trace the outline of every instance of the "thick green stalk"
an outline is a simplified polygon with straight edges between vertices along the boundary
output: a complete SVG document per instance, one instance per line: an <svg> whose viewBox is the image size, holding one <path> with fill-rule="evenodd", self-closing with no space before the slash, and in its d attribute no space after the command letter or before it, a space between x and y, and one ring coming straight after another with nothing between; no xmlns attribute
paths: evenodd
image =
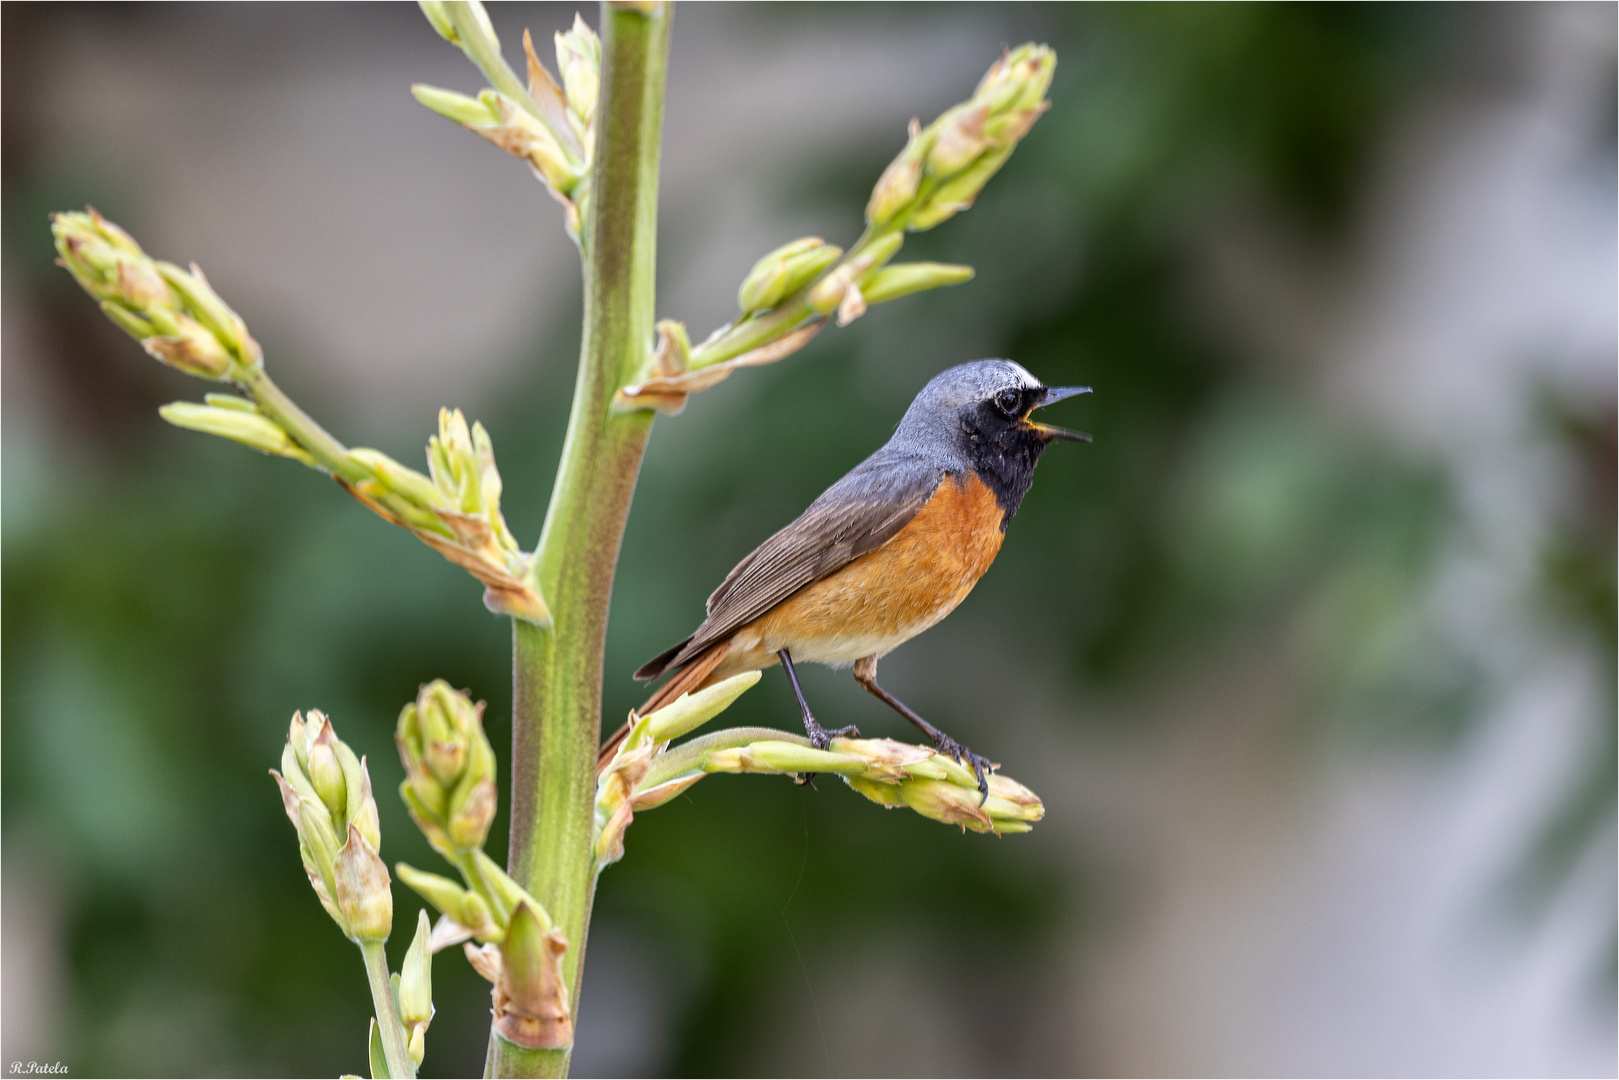
<svg viewBox="0 0 1619 1080"><path fill-rule="evenodd" d="M373 999L374 1011L390 1076L400 1080L412 1080L416 1075L414 1062L409 1058L405 1034L397 1012L383 942L368 941L360 944L366 967Z"/></svg>
<svg viewBox="0 0 1619 1080"><path fill-rule="evenodd" d="M585 267L583 339L577 381L562 457L535 562L535 572L554 619L546 628L515 620L512 818L509 870L545 907L569 944L562 963L575 1012L596 870L593 854L595 755L599 741L604 642L613 577L638 469L652 421L652 412L613 413L612 394L642 368L653 340L657 178L670 17L669 5L606 4L601 17L602 67L588 252ZM489 1065L500 1076L564 1076L570 1050L524 1050L493 1034Z"/></svg>

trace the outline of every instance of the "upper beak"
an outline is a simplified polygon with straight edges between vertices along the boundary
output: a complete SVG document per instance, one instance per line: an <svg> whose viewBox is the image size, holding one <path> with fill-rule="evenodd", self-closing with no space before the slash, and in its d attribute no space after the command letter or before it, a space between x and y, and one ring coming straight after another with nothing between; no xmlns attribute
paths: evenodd
<svg viewBox="0 0 1619 1080"><path fill-rule="evenodd" d="M1091 434L1071 430L1051 425L1027 421L1031 429L1049 439L1059 439L1073 441L1092 442ZM1084 386L1048 388L1042 397L1031 409L1043 407L1066 398L1091 392L1091 388Z"/></svg>

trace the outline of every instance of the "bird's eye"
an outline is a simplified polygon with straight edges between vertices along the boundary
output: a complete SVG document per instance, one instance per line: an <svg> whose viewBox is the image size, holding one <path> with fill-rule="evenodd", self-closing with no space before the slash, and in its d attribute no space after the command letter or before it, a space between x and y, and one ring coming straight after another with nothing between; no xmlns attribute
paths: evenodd
<svg viewBox="0 0 1619 1080"><path fill-rule="evenodd" d="M1015 411L1021 399L1021 395L1017 391L1009 389L1000 392L997 396L997 404L1002 411L1010 415Z"/></svg>

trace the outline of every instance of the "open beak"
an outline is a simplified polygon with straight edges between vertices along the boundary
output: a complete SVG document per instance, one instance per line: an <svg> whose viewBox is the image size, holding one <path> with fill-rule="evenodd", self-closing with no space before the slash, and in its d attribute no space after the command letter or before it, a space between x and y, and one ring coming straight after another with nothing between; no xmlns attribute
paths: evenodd
<svg viewBox="0 0 1619 1080"><path fill-rule="evenodd" d="M1064 440L1082 442L1092 442L1091 434L1071 430L1051 425L1034 422L1024 418L1030 429L1049 440ZM1044 394L1030 410L1046 406L1070 397L1091 392L1091 387L1079 386L1075 387L1048 388Z"/></svg>

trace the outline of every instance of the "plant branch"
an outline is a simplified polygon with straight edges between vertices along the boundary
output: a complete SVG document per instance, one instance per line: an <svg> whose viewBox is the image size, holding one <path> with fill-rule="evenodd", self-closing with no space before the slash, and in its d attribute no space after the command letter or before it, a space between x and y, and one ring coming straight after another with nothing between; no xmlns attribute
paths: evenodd
<svg viewBox="0 0 1619 1080"><path fill-rule="evenodd" d="M375 1014L390 1075L397 1080L412 1080L416 1075L414 1063L409 1057L405 1032L399 1018L389 974L384 945L382 941L365 941L360 944L366 967L372 995Z"/></svg>

